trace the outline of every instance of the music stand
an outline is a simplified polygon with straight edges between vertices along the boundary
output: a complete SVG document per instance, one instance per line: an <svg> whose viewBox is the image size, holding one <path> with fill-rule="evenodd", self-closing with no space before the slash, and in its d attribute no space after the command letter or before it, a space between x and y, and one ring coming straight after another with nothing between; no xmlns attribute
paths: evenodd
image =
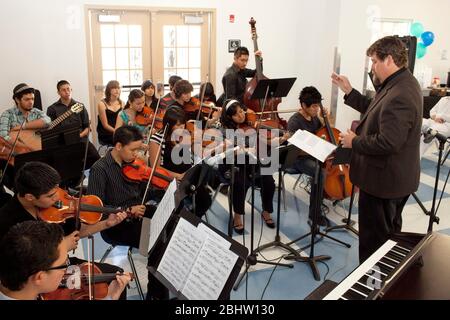
<svg viewBox="0 0 450 320"><path fill-rule="evenodd" d="M32 161L39 161L47 164L54 168L61 176L61 185L64 186L75 180L80 181L82 174L84 154L84 142L71 145L31 152L26 153L15 156L15 165L14 167L16 171L26 163Z"/></svg>
<svg viewBox="0 0 450 320"><path fill-rule="evenodd" d="M331 231L343 229L348 230L352 232L358 237L359 233L353 226L355 223L355 221L351 220L351 217L354 199L355 193L355 186L353 183L352 186L348 215L347 218L342 219L343 224L330 227L325 229L325 233L331 232ZM332 163L334 165L347 164L350 162L352 149L348 148L342 148L340 145L336 150L335 157Z"/></svg>
<svg viewBox="0 0 450 320"><path fill-rule="evenodd" d="M250 99L263 99L261 112L264 112L265 105L268 98L279 98L286 97L297 78L283 78L281 79L263 79L259 80L255 89ZM260 263L278 266L285 266L293 269L293 264L287 264L257 260L257 254L254 245L254 202L255 180L255 166L258 166L260 162L259 155L259 125L256 128L256 145L257 155L256 164L252 166L252 182L251 186L252 190L251 205L251 221L250 244L250 253L247 258L246 269L244 273L242 273L233 289L237 290L242 280L245 276L251 266ZM263 113L261 113L259 119L261 121ZM279 230L279 222L277 227ZM230 217L232 214L230 211Z"/></svg>
<svg viewBox="0 0 450 320"><path fill-rule="evenodd" d="M72 124L66 125L62 127L58 126L54 129L46 130L40 132L41 137L42 149L44 150L64 146L78 143L81 141L80 134L80 129L79 124L76 123Z"/></svg>

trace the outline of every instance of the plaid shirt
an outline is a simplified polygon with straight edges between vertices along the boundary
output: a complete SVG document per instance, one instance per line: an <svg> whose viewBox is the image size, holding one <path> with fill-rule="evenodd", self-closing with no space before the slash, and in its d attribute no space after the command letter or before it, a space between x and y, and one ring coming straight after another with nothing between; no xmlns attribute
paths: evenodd
<svg viewBox="0 0 450 320"><path fill-rule="evenodd" d="M17 106L15 106L3 112L0 117L0 137L5 138L3 139L9 140L10 138L9 133L12 128L16 126L20 126L24 120L24 116ZM33 107L28 116L27 122L30 122L34 120L41 119L48 125L52 120L42 111Z"/></svg>

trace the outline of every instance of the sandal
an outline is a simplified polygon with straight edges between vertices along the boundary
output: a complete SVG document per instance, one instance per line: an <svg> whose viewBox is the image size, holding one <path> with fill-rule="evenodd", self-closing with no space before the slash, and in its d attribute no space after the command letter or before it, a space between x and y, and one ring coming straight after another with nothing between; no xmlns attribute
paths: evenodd
<svg viewBox="0 0 450 320"><path fill-rule="evenodd" d="M238 223L240 224L233 225L233 228L236 233L242 235L244 232L244 227L242 223Z"/></svg>
<svg viewBox="0 0 450 320"><path fill-rule="evenodd" d="M270 213L268 218L265 217L263 213L261 215L265 223L268 227L273 229L274 227L275 229L275 223L270 215Z"/></svg>

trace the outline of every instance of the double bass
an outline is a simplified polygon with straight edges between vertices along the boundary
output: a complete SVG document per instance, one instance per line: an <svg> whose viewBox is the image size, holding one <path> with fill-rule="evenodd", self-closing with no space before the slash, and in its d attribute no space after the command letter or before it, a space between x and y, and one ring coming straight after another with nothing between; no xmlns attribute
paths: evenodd
<svg viewBox="0 0 450 320"><path fill-rule="evenodd" d="M264 104L264 99L251 99L254 92L259 81L263 79L268 79L262 72L262 58L255 55L256 74L246 87L243 99L244 105L248 108L256 112L269 111L268 113L265 112L261 114L262 125L266 128L279 129L285 130L287 128L287 124L286 120L280 118L277 112L277 106L282 102L281 98L267 98L265 105ZM259 50L258 48L256 28L256 22L252 17L249 23L251 26L252 38L255 52Z"/></svg>
<svg viewBox="0 0 450 320"><path fill-rule="evenodd" d="M345 199L351 195L352 188L352 184L349 177L349 169L348 165L332 165L332 158L325 161L325 168L324 195L325 198L333 201ZM338 140L340 131L337 129L330 126L326 112L325 112L322 104L320 102L320 107L324 120L325 126L320 129L316 132L316 135L336 145Z"/></svg>

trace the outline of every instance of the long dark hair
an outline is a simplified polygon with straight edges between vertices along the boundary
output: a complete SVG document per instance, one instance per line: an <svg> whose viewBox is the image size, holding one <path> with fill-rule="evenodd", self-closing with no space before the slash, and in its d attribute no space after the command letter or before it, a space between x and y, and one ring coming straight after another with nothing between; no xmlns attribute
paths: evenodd
<svg viewBox="0 0 450 320"><path fill-rule="evenodd" d="M131 104L135 100L144 96L144 92L142 90L138 89L134 89L130 91L128 98L128 100L124 108L124 110L129 108Z"/></svg>
<svg viewBox="0 0 450 320"><path fill-rule="evenodd" d="M166 111L163 118L163 128L165 128L167 124L168 126L165 137L164 138L165 141L169 141L172 134L172 133L174 126L178 124L178 123L182 123L182 124L186 122L186 116L184 111L181 107L177 106L170 106Z"/></svg>
<svg viewBox="0 0 450 320"><path fill-rule="evenodd" d="M240 103L239 101L230 99L224 102L223 107L221 118L221 122L223 127L227 129L237 129L237 124L233 121L232 116L234 116L237 112L238 107L240 107L245 110L246 110L245 106Z"/></svg>
<svg viewBox="0 0 450 320"><path fill-rule="evenodd" d="M120 88L120 83L116 80L112 80L108 82L105 89L105 99L104 99L107 104L109 104L111 100L111 90L116 88ZM122 104L122 102L119 95L119 97L118 100L120 104L121 106Z"/></svg>

